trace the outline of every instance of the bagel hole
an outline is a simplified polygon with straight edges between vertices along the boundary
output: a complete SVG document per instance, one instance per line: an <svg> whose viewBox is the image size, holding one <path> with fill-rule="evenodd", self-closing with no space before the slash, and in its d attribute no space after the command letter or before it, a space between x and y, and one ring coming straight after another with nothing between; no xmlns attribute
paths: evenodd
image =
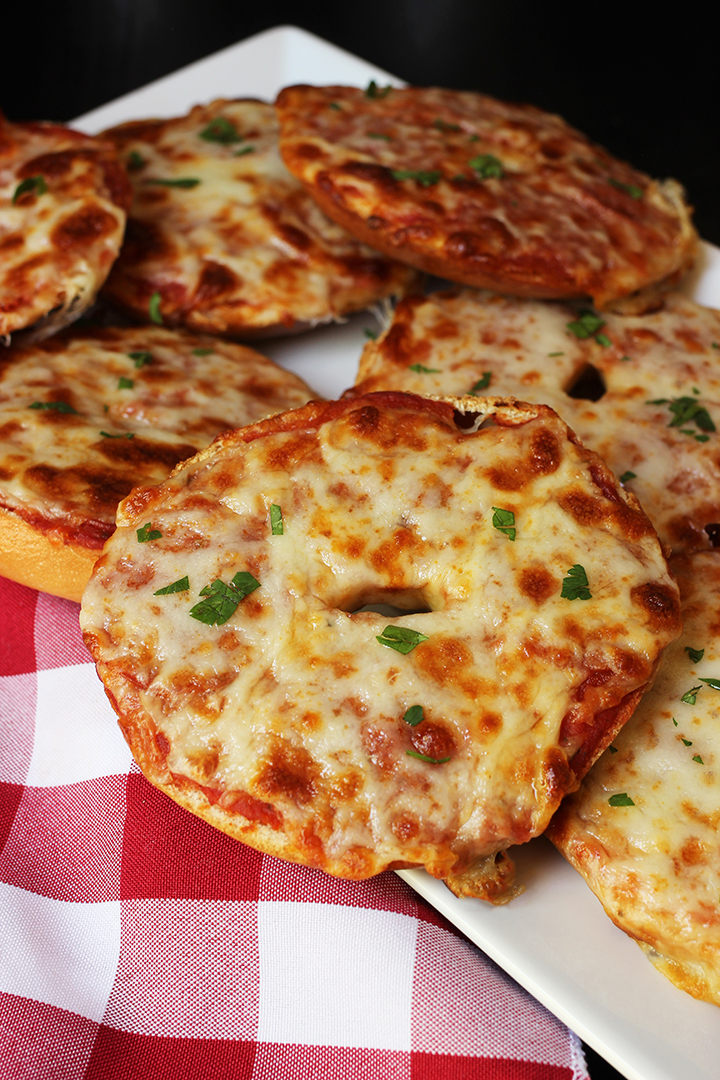
<svg viewBox="0 0 720 1080"><path fill-rule="evenodd" d="M454 410L454 423L461 431L469 433L478 431L485 428L497 426L495 420L490 416L485 416L481 413L465 412Z"/></svg>
<svg viewBox="0 0 720 1080"><path fill-rule="evenodd" d="M598 401L605 395L607 389L603 375L593 364L587 364L580 371L573 381L566 389L566 393L572 398L581 400Z"/></svg>
<svg viewBox="0 0 720 1080"><path fill-rule="evenodd" d="M379 614L386 618L432 612L432 608L428 606L425 596L417 591L409 590L405 592L375 592L358 595L341 605L340 609L351 615L359 613L371 612Z"/></svg>
<svg viewBox="0 0 720 1080"><path fill-rule="evenodd" d="M387 618L399 617L399 616L429 613L433 609L423 606L399 607L385 603L376 603L374 604L368 604L348 612L349 614L353 614L369 612L377 613Z"/></svg>

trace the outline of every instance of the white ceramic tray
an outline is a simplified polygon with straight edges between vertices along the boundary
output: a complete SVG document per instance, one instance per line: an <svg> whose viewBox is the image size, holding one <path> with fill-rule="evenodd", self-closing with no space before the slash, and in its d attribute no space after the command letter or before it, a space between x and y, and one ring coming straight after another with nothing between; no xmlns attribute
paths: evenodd
<svg viewBox="0 0 720 1080"><path fill-rule="evenodd" d="M525 893L505 907L496 908L479 901L457 899L441 884L420 871L404 871L400 875L453 923L630 1080L716 1080L720 1073L720 1011L714 1006L696 1001L672 986L645 958L636 945L611 923L580 877L543 838L515 853ZM74 125L90 133L129 119L183 114L190 106L221 96L255 96L271 100L282 86L297 82L365 84L372 78L399 85L399 79L295 27L278 27L226 49L79 118ZM372 314L367 313L302 336L261 343L265 353L298 374L325 397L336 397L353 382L366 328L378 327ZM720 250L705 245L701 266L686 287L693 297L720 308Z"/></svg>

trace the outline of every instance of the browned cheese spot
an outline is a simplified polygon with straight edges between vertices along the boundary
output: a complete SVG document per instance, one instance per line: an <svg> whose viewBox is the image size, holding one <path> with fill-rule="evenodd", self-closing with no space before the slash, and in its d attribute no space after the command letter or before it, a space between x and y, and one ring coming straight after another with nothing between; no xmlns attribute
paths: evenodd
<svg viewBox="0 0 720 1080"><path fill-rule="evenodd" d="M680 605L676 592L663 582L651 581L632 588L631 595L632 601L646 612L650 628L656 632L671 632L680 626Z"/></svg>
<svg viewBox="0 0 720 1080"><path fill-rule="evenodd" d="M527 458L519 458L488 469L486 474L494 486L503 491L520 491L536 476L552 474L559 468L562 456L562 450L557 436L551 431L542 428L532 434L530 453Z"/></svg>
<svg viewBox="0 0 720 1080"><path fill-rule="evenodd" d="M547 794L550 800L559 803L562 798L574 785L575 781L565 755L558 747L551 747L546 750L543 768Z"/></svg>
<svg viewBox="0 0 720 1080"><path fill-rule="evenodd" d="M217 747L211 747L205 750L201 750L187 754L187 760L194 776L197 780L206 785L216 774L219 762L219 751Z"/></svg>
<svg viewBox="0 0 720 1080"><path fill-rule="evenodd" d="M520 592L539 605L545 602L558 588L558 583L554 576L543 566L523 568L516 576L517 585Z"/></svg>
<svg viewBox="0 0 720 1080"><path fill-rule="evenodd" d="M482 690L481 679L468 676L474 668L472 652L462 640L450 636L431 635L428 641L421 643L413 652L417 668L439 685L459 685L466 693L476 697Z"/></svg>
<svg viewBox="0 0 720 1080"><path fill-rule="evenodd" d="M304 747L277 743L267 759L262 765L256 780L256 787L260 794L268 799L282 798L301 806L310 803L316 794L319 776L317 765Z"/></svg>
<svg viewBox="0 0 720 1080"><path fill-rule="evenodd" d="M608 515L607 508L600 499L593 496L578 485L567 489L559 495L558 500L560 507L580 525L584 527L598 527Z"/></svg>
<svg viewBox="0 0 720 1080"><path fill-rule="evenodd" d="M294 155L301 159L308 161L316 160L324 155L322 151L316 144L309 143L298 143L293 148Z"/></svg>
<svg viewBox="0 0 720 1080"><path fill-rule="evenodd" d="M179 702L193 710L206 719L214 719L219 715L220 707L215 697L235 680L236 675L233 670L205 676L190 668L186 668L175 672L168 682L175 703L173 709L180 708Z"/></svg>
<svg viewBox="0 0 720 1080"><path fill-rule="evenodd" d="M380 347L384 357L390 362L402 366L409 366L413 363L423 363L428 359L431 349L430 340L417 340L408 326L397 320L390 329Z"/></svg>
<svg viewBox="0 0 720 1080"><path fill-rule="evenodd" d="M118 502L128 494L134 485L133 478L109 475L106 469L100 469L89 466L79 466L72 468L58 469L46 464L40 464L29 467L24 474L24 481L28 488L46 498L71 500L77 497L88 500L91 511L95 513L109 513L114 517Z"/></svg>
<svg viewBox="0 0 720 1080"><path fill-rule="evenodd" d="M168 236L157 224L130 218L127 223L125 237L123 245L123 260L128 264L140 263L148 259L172 259L175 253L175 248Z"/></svg>
<svg viewBox="0 0 720 1080"><path fill-rule="evenodd" d="M420 832L420 824L416 816L407 812L402 812L392 819L390 823L391 832L402 842L406 843L416 839Z"/></svg>
<svg viewBox="0 0 720 1080"><path fill-rule="evenodd" d="M363 728L361 737L363 746L369 759L382 776L388 776L393 772L396 766L396 759L399 752L396 745L396 741L387 730L371 724Z"/></svg>
<svg viewBox="0 0 720 1080"><path fill-rule="evenodd" d="M210 304L224 294L233 291L239 284L237 277L229 268L222 264L210 261L206 261L199 278L193 301L197 305Z"/></svg>
<svg viewBox="0 0 720 1080"><path fill-rule="evenodd" d="M453 733L444 725L425 719L422 723L410 729L410 736L413 747L418 752L437 760L454 756L456 749Z"/></svg>
<svg viewBox="0 0 720 1080"><path fill-rule="evenodd" d="M98 205L91 204L83 207L57 224L51 235L51 241L60 249L69 250L90 245L103 237L115 231L118 227L115 217Z"/></svg>
<svg viewBox="0 0 720 1080"><path fill-rule="evenodd" d="M693 837L687 840L681 850L681 858L683 863L688 866L700 865L707 862L707 857L705 845L698 839Z"/></svg>
<svg viewBox="0 0 720 1080"><path fill-rule="evenodd" d="M408 571L412 563L414 556L418 556L426 546L425 542L418 538L414 532L405 528L398 528L391 537L376 548L370 556L370 562L375 570L386 575L390 587L402 588L407 579Z"/></svg>
<svg viewBox="0 0 720 1080"><path fill-rule="evenodd" d="M356 770L348 769L341 775L333 779L330 787L331 797L335 800L341 802L349 801L355 798L364 785L364 780L360 772Z"/></svg>
<svg viewBox="0 0 720 1080"><path fill-rule="evenodd" d="M291 471L305 459L313 455L317 455L317 441L313 435L295 435L279 441L275 445L268 449L265 460L267 465L270 469L278 469L284 471Z"/></svg>
<svg viewBox="0 0 720 1080"><path fill-rule="evenodd" d="M37 253L11 269L4 275L3 284L8 290L19 294L30 286L33 273L48 262L50 258L49 253ZM10 310L12 305L4 303L4 310ZM18 303L22 302L20 297Z"/></svg>

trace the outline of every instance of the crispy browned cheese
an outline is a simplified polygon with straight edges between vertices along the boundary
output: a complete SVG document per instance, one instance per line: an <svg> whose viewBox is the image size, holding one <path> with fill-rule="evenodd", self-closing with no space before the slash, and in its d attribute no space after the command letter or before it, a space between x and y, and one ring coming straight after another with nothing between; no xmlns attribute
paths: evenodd
<svg viewBox="0 0 720 1080"><path fill-rule="evenodd" d="M661 282L675 281L694 259L697 241L681 186L674 181L655 182L594 144L558 117L527 105L508 104L480 94L433 88L379 89L371 85L368 91L343 86L292 86L282 91L277 102L282 127L281 150L288 169L306 185L325 212L363 241L414 266L456 282L524 296L544 298L591 298L603 306Z"/></svg>
<svg viewBox="0 0 720 1080"><path fill-rule="evenodd" d="M75 320L93 301L120 250L131 196L130 187L112 144L51 123L10 123L0 115L0 338L32 325L37 338Z"/></svg>
<svg viewBox="0 0 720 1080"><path fill-rule="evenodd" d="M629 716L651 679L663 647L679 633L679 599L654 531L633 496L625 494L600 459L581 445L551 409L503 399L426 400L412 395L382 393L339 402L314 403L221 437L156 488L137 489L119 507L117 531L106 546L83 599L83 633L130 746L145 775L172 798L224 831L263 851L357 880L398 866L423 866L457 892L501 902L513 893L512 866L504 850L543 831L552 813ZM138 544L137 530L147 523L160 535Z"/></svg>
<svg viewBox="0 0 720 1080"><path fill-rule="evenodd" d="M36 345L9 348L0 353L0 573L32 586L78 600L104 542L113 531L117 504L136 484L153 484L165 479L175 465L208 444L219 432L304 403L314 394L301 380L249 348L217 339L159 328L109 328L65 331Z"/></svg>
<svg viewBox="0 0 720 1080"><path fill-rule="evenodd" d="M720 764L720 552L696 552L670 561L679 582L684 631L663 657L654 686L644 697L632 719L584 779L580 790L566 801L552 822L547 834L588 883L613 921L638 942L650 960L675 984L696 997L720 1004L720 862L718 856L719 809L717 795L717 771Z"/></svg>
<svg viewBox="0 0 720 1080"><path fill-rule="evenodd" d="M278 152L278 122L272 105L253 100L233 101L217 100L180 118L128 122L106 132L125 160L134 191L126 242L104 293L134 317L235 337L298 329L337 319L383 298L404 293L417 279L412 271L362 244L328 218L285 167Z"/></svg>

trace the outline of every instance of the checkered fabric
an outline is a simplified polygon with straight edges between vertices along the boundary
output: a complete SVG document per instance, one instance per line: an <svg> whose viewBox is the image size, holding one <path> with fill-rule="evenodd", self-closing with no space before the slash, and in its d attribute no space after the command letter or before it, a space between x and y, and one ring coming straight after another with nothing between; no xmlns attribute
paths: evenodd
<svg viewBox="0 0 720 1080"><path fill-rule="evenodd" d="M147 783L132 760L79 635L77 606L0 579L0 909L0 1075L7 1080L150 1080L155 1077L204 1080L586 1080L588 1075L578 1040L391 872L363 883L346 882L254 852L197 820Z"/></svg>

